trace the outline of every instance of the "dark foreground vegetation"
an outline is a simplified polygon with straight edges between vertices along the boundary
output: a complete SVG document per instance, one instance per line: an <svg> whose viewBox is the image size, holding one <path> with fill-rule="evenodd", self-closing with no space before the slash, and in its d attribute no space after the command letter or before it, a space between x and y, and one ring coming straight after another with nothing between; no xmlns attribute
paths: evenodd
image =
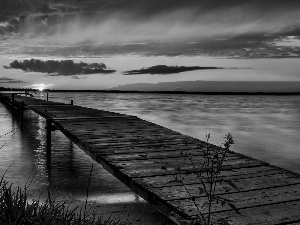
<svg viewBox="0 0 300 225"><path fill-rule="evenodd" d="M72 60L47 60L43 61L39 59L32 59L20 61L16 60L9 64L9 66L2 66L6 69L20 69L27 72L38 72L47 73L53 75L68 75L89 74L102 73L106 74L116 72L114 70L107 69L105 63L86 63L82 62L76 63Z"/></svg>
<svg viewBox="0 0 300 225"><path fill-rule="evenodd" d="M173 66L161 65L158 65L147 68L143 68L139 70L134 70L126 71L125 70L124 75L146 74L166 74L177 73L195 70L214 69L222 69L222 67L208 67L190 66Z"/></svg>
<svg viewBox="0 0 300 225"><path fill-rule="evenodd" d="M23 189L19 187L15 189L4 180L2 175L0 182L0 224L3 225L74 225L106 225L129 224L127 223L120 223L111 219L104 220L92 210L87 210L86 207L78 208L80 207L70 208L67 200L56 201L56 200L50 197L50 193L48 191L48 199L45 201L35 200L29 201L27 191L29 186L25 186Z"/></svg>

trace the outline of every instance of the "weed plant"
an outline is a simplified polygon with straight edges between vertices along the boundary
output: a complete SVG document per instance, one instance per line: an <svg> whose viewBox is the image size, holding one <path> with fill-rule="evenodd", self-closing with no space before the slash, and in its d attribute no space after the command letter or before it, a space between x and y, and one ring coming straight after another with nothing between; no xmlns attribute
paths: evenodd
<svg viewBox="0 0 300 225"><path fill-rule="evenodd" d="M180 165L174 169L180 172L177 174L173 174L174 179L168 182L171 183L177 183L181 185L191 201L197 213L196 218L189 224L198 225L211 225L216 224L229 225L229 218L220 218L214 221L213 214L218 204L222 206L227 205L237 213L240 214L233 201L224 197L218 192L216 190L221 188L226 193L232 189L239 190L239 188L230 180L221 178L221 172L223 168L224 161L228 155L230 147L234 142L232 135L229 133L224 136L225 140L222 147L217 147L209 144L210 134L206 135L206 142L200 146L203 158L202 162L199 166L190 154L184 151L181 152L192 167L192 170L184 170ZM197 187L197 196L190 191L188 181L190 181L193 180L194 184L199 184ZM186 149L188 150L188 142L185 140ZM163 166L162 170L168 170L167 166ZM223 186L224 182L227 184Z"/></svg>

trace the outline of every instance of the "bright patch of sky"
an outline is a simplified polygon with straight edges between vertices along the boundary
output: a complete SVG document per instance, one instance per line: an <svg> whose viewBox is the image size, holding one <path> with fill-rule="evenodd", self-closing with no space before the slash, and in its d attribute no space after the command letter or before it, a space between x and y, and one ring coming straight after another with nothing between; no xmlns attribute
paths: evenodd
<svg viewBox="0 0 300 225"><path fill-rule="evenodd" d="M203 80L210 81L300 81L300 69L299 60L294 58L278 59L233 59L195 56L195 57L180 56L174 57L167 57L163 56L157 57L128 57L92 58L75 58L74 61L77 62L81 61L89 63L105 63L108 68L116 69L116 72L111 74L97 74L69 76L50 76L46 74L30 72L25 72L15 69L4 69L2 65L7 65L14 59L0 58L0 74L5 74L5 76L17 80L22 80L29 83L2 84L2 86L11 87L30 87L42 89L48 88L53 89L92 89L96 90L110 88L125 84L140 83L155 83L164 82L187 81ZM172 66L174 65L189 66L212 66L223 67L226 69L216 70L207 70L191 71L182 73L165 75L151 75L147 74L141 75L123 75L123 71L139 69L161 64Z"/></svg>
<svg viewBox="0 0 300 225"><path fill-rule="evenodd" d="M287 36L287 37L283 39L280 41L276 42L276 45L279 46L297 47L300 47L300 35L299 37L297 36Z"/></svg>

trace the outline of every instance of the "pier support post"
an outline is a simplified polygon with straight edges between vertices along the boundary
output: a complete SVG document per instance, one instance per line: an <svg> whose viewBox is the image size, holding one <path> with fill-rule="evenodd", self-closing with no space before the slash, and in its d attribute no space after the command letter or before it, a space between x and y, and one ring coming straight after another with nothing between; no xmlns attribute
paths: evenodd
<svg viewBox="0 0 300 225"><path fill-rule="evenodd" d="M46 154L48 162L51 162L51 132L55 130L56 130L54 125L53 124L53 120L52 118L48 118L47 120L46 118L46 128L45 126L46 132Z"/></svg>
<svg viewBox="0 0 300 225"><path fill-rule="evenodd" d="M47 102L48 100L49 95L47 91L46 96L47 96L46 98Z"/></svg>
<svg viewBox="0 0 300 225"><path fill-rule="evenodd" d="M71 105L73 105L73 100L71 100Z"/></svg>
<svg viewBox="0 0 300 225"><path fill-rule="evenodd" d="M21 129L23 129L23 125L24 115L23 116L24 110L24 103L22 100L20 108L20 119Z"/></svg>
<svg viewBox="0 0 300 225"><path fill-rule="evenodd" d="M12 113L14 113L14 93L12 93L12 102L11 100Z"/></svg>

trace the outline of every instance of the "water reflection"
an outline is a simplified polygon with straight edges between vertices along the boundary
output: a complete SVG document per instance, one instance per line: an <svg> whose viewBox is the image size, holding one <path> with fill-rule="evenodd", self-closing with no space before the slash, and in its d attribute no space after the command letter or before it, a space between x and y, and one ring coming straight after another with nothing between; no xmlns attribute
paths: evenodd
<svg viewBox="0 0 300 225"><path fill-rule="evenodd" d="M128 203L140 203L145 202L145 200L136 194L131 193L125 194L127 193L117 193L115 194L111 194L99 195L89 196L88 200L96 203L107 204ZM79 199L82 200L86 200L83 198Z"/></svg>
<svg viewBox="0 0 300 225"><path fill-rule="evenodd" d="M17 119L13 119L9 111L2 105L0 105L0 116L9 115L1 122L0 131L0 135L13 129L18 130L14 136L8 135L0 138L0 143L7 142L7 145L1 149L0 168L1 176L9 166L9 169L5 176L6 180L15 186L23 186L30 183L29 191L31 197L38 197L45 198L48 188L52 196L58 198L70 196L73 199L80 199L86 196L86 192L87 188L91 165L94 164L89 191L90 195L101 195L118 193L118 197L123 194L133 193L124 185L102 168L102 166L95 162L61 133L57 131L52 132L52 158L50 168L47 162L46 151L45 152L46 144L45 120L29 110L24 112L24 127L21 132Z"/></svg>
<svg viewBox="0 0 300 225"><path fill-rule="evenodd" d="M48 178L50 174L50 171L51 165L49 165L48 160L46 156L46 144L45 119L39 116L37 119L37 127L35 139L37 140L38 144L37 148L34 149L34 161L35 175L39 177L39 178L38 182L42 185L48 186L49 185Z"/></svg>

